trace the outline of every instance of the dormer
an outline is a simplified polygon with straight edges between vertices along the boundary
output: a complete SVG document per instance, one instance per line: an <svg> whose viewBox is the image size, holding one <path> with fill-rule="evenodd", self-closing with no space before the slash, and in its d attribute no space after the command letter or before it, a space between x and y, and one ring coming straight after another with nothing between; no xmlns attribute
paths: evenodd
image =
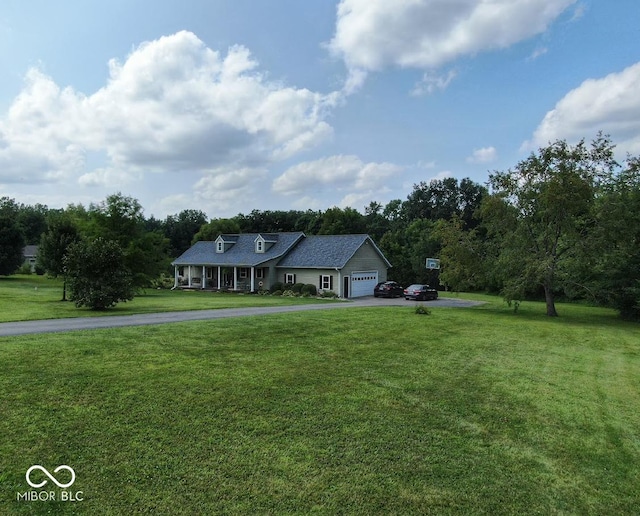
<svg viewBox="0 0 640 516"><path fill-rule="evenodd" d="M237 241L237 235L227 235L221 234L215 241L216 253L223 253L229 250Z"/></svg>
<svg viewBox="0 0 640 516"><path fill-rule="evenodd" d="M255 253L264 253L270 249L277 241L277 235L259 234L258 235L255 240Z"/></svg>

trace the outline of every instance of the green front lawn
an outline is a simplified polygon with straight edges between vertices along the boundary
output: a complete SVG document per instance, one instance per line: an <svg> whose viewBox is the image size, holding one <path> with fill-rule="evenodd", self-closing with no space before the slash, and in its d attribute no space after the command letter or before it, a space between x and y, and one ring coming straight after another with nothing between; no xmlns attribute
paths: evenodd
<svg viewBox="0 0 640 516"><path fill-rule="evenodd" d="M497 302L472 309L432 308L432 315L415 315L413 305L285 314L190 323L0 339L0 514L412 514L637 514L640 497L640 326L619 321L611 311L564 304L561 319L547 319L540 304L524 303L517 316ZM75 468L76 481L71 491L83 491L81 502L17 502L17 493L26 491L25 471L36 463L51 470L63 463Z"/></svg>
<svg viewBox="0 0 640 516"><path fill-rule="evenodd" d="M107 311L93 311L87 308L76 308L73 303L60 301L62 297L62 282L42 276L30 275L24 276L16 275L7 277L0 277L0 322L108 315L128 315L144 313L209 309L250 307L255 306L275 306L333 301L313 298L300 298L282 297L180 290L158 290L148 289L138 295L130 302L120 303Z"/></svg>

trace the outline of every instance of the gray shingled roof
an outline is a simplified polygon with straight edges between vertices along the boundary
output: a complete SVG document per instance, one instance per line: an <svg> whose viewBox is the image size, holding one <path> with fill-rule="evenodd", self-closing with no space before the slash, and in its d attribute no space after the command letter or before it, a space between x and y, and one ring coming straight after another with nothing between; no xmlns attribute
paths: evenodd
<svg viewBox="0 0 640 516"><path fill-rule="evenodd" d="M262 234L269 237L268 241L276 240L273 245L263 253L255 253L255 241L259 234L253 233L234 235L223 235L226 242L235 240L235 244L223 253L217 253L215 241L199 241L174 261L172 265L197 265L220 266L242 266L246 267L257 266L267 261L281 257L295 245L297 241L304 237L304 233L300 232L290 232L292 233Z"/></svg>
<svg viewBox="0 0 640 516"><path fill-rule="evenodd" d="M301 268L343 268L361 246L368 240L374 247L388 266L391 266L368 235L318 235L306 237L286 256L278 263L278 267Z"/></svg>

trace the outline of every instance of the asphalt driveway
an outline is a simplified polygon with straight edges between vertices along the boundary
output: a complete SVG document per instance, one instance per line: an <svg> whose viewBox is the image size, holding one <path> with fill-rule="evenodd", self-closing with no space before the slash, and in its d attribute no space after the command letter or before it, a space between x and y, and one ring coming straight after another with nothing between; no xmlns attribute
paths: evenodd
<svg viewBox="0 0 640 516"><path fill-rule="evenodd" d="M210 320L224 318L315 310L342 309L357 307L384 306L412 306L415 301L407 301L403 298L387 299L370 296L337 303L332 302L307 305L272 307L265 307L168 312L120 316L110 316L71 318L0 323L0 337L30 334L46 333L146 325L202 320ZM483 303L479 302L445 297L434 301L427 302L427 306L442 307L466 307L475 306Z"/></svg>

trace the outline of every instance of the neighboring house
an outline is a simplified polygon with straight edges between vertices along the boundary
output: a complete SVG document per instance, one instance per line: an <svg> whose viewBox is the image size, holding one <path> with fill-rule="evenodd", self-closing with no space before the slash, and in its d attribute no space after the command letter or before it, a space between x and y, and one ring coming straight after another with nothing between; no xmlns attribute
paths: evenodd
<svg viewBox="0 0 640 516"><path fill-rule="evenodd" d="M35 272L36 260L37 262L38 245L28 245L23 248L23 255L24 265L29 265L32 273Z"/></svg>
<svg viewBox="0 0 640 516"><path fill-rule="evenodd" d="M227 289L253 292L262 289L269 289L275 282L313 284L321 291L331 291L344 298L372 295L375 283L387 280L387 270L391 265L380 250L368 235L327 235L307 236L301 232L284 233L222 234L214 241L200 241L195 244L172 263L175 268L175 287L223 290Z"/></svg>

